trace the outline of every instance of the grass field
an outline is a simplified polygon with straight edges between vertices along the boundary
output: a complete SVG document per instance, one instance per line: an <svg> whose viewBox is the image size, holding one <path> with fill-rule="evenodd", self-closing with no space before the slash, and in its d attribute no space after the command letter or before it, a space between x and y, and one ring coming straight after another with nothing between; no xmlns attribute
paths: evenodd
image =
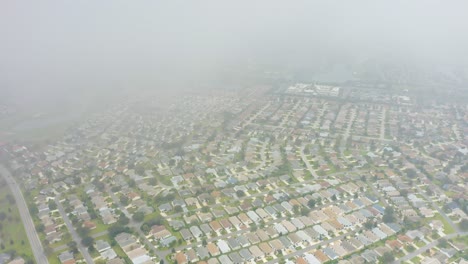
<svg viewBox="0 0 468 264"><path fill-rule="evenodd" d="M0 226L1 224L0 233L0 253L14 252L16 256L21 256L27 260L33 260L34 258L20 216L19 212L14 203L14 199L9 189L6 184L0 183Z"/></svg>

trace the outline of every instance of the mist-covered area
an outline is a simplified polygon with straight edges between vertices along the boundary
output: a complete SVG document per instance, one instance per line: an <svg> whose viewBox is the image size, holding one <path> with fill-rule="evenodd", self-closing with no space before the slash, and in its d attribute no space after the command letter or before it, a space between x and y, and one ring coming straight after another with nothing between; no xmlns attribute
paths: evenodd
<svg viewBox="0 0 468 264"><path fill-rule="evenodd" d="M18 124L30 119L47 116L52 119L42 123L60 123L106 107L111 104L150 92L161 97L180 92L196 92L205 89L233 89L261 83L273 84L283 81L331 82L338 83L349 81L380 82L439 88L445 86L464 86L467 81L467 69L468 23L464 12L468 7L466 1L364 1L352 2L330 1L236 1L232 2L206 1L197 2L121 1L43 1L39 2L3 1L0 5L0 83L2 118L2 126L21 130L36 124Z"/></svg>

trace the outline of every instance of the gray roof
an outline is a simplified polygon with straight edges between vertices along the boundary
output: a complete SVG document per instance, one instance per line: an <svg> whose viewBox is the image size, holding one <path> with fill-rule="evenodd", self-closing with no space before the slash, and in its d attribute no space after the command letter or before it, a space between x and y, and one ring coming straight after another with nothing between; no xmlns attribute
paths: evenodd
<svg viewBox="0 0 468 264"><path fill-rule="evenodd" d="M229 257L225 255L221 255L218 259L219 259L220 263L227 264L233 264L233 263L229 258Z"/></svg>
<svg viewBox="0 0 468 264"><path fill-rule="evenodd" d="M201 246L199 246L196 250L197 253L200 259L204 259L210 256L208 251L205 247Z"/></svg>
<svg viewBox="0 0 468 264"><path fill-rule="evenodd" d="M243 259L238 252L233 252L229 254L229 258L233 261L232 262L237 264L244 263L244 260Z"/></svg>
<svg viewBox="0 0 468 264"><path fill-rule="evenodd" d="M244 248L240 250L239 253L243 260L244 259L245 261L249 261L253 259L253 257L249 250L245 248Z"/></svg>

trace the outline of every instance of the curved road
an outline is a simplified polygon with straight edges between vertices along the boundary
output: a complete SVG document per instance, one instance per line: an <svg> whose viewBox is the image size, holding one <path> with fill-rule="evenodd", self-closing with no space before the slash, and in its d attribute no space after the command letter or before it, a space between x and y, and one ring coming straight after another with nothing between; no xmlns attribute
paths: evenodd
<svg viewBox="0 0 468 264"><path fill-rule="evenodd" d="M0 165L0 173L6 181L12 192L15 198L17 206L30 244L37 264L49 264L47 257L45 255L44 250L37 233L27 205L23 196L21 190L9 171L2 165Z"/></svg>

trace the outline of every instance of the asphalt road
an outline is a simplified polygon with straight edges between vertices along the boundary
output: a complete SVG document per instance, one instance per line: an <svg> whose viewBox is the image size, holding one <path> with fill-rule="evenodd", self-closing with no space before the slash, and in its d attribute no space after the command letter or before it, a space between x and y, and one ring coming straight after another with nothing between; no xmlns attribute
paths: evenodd
<svg viewBox="0 0 468 264"><path fill-rule="evenodd" d="M282 258L287 259L297 256L299 256L312 250L320 246L327 245L331 243L336 241L341 240L346 237L356 233L365 228L359 228L359 229L352 231L348 233L325 240L315 244L293 252L289 254L284 255ZM276 258L265 263L265 264L269 264L278 263L280 259Z"/></svg>
<svg viewBox="0 0 468 264"><path fill-rule="evenodd" d="M300 150L300 154L301 158L304 162L306 166L306 167L315 179L318 179L319 177L312 165L311 165L304 152L304 148L301 148Z"/></svg>
<svg viewBox="0 0 468 264"><path fill-rule="evenodd" d="M461 233L455 233L445 236L433 241L426 245L407 255L394 262L394 264L399 264L405 261L407 261L425 252L426 250L436 246L441 239L450 239L455 237L459 235L463 236L464 235L468 235L468 232L465 232Z"/></svg>
<svg viewBox="0 0 468 264"><path fill-rule="evenodd" d="M93 264L94 262L87 249L83 246L81 242L81 238L77 233L72 224L61 203L59 199L61 198L57 197L56 196L55 200L57 207L73 239L77 244L77 247L85 259L88 264Z"/></svg>
<svg viewBox="0 0 468 264"><path fill-rule="evenodd" d="M24 226L35 259L37 264L47 264L49 263L37 233L27 205L20 188L11 174L3 165L0 165L0 173L7 183L12 192Z"/></svg>

